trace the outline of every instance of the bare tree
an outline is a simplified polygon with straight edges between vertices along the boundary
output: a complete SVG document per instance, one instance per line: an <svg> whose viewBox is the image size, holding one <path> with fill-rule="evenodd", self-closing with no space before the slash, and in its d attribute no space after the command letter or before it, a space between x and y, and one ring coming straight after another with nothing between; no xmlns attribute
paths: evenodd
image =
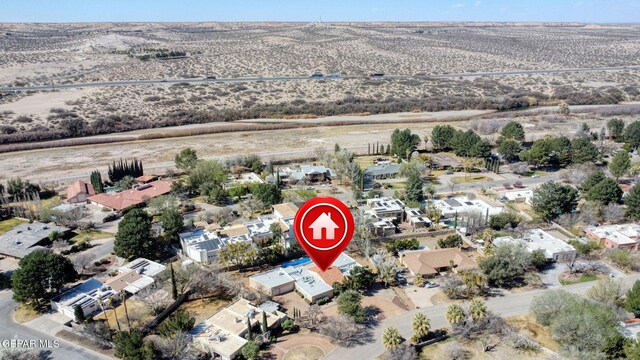
<svg viewBox="0 0 640 360"><path fill-rule="evenodd" d="M452 180L448 180L447 183L447 185L451 193L452 194L453 194L455 189L456 185Z"/></svg>
<svg viewBox="0 0 640 360"><path fill-rule="evenodd" d="M602 216L605 221L614 224L623 222L626 218L625 207L621 205L612 203L605 206L602 210Z"/></svg>
<svg viewBox="0 0 640 360"><path fill-rule="evenodd" d="M92 258L89 254L83 253L85 254L79 254L71 259L72 262L74 266L74 267L79 274L83 274L85 270L87 270L92 264Z"/></svg>
<svg viewBox="0 0 640 360"><path fill-rule="evenodd" d="M137 298L145 304L154 314L158 314L171 303L170 297L168 293L162 289L162 287L156 284L148 286L137 293Z"/></svg>
<svg viewBox="0 0 640 360"><path fill-rule="evenodd" d="M191 347L191 336L187 333L182 331L178 331L171 338L158 341L157 345L164 357L164 359L173 360L189 360L196 359L194 354L190 353Z"/></svg>
<svg viewBox="0 0 640 360"><path fill-rule="evenodd" d="M330 337L333 341L338 343L344 347L351 347L351 346L364 344L371 341L372 337L371 332L362 325L356 324L351 318L341 315L334 317L329 317L326 322L320 326L319 331L324 335Z"/></svg>
<svg viewBox="0 0 640 360"><path fill-rule="evenodd" d="M304 313L295 320L297 325L302 328L305 328L311 331L315 331L319 329L320 326L326 322L327 318L318 305L310 305L309 310Z"/></svg>
<svg viewBox="0 0 640 360"><path fill-rule="evenodd" d="M403 343L391 349L386 352L385 353L382 358L384 360L414 360L418 359L418 356L414 346L406 343Z"/></svg>

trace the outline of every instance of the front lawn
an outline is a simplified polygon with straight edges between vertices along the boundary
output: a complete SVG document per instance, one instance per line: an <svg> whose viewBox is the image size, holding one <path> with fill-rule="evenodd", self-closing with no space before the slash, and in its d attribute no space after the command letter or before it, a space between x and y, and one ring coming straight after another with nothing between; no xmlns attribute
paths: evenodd
<svg viewBox="0 0 640 360"><path fill-rule="evenodd" d="M595 281L599 279L599 276L594 274L588 274L584 273L579 276L581 277L577 277L574 275L568 275L570 276L562 275L560 281L560 282L563 286L586 282Z"/></svg>
<svg viewBox="0 0 640 360"><path fill-rule="evenodd" d="M471 183L476 182L480 182L491 181L492 179L488 177L480 175L469 175L465 176L456 176L451 178L451 181L455 184Z"/></svg>
<svg viewBox="0 0 640 360"><path fill-rule="evenodd" d="M25 220L15 218L11 218L6 220L0 221L0 235L5 233L9 231L16 226L28 222Z"/></svg>
<svg viewBox="0 0 640 360"><path fill-rule="evenodd" d="M73 243L79 242L83 240L88 237L91 241L96 240L114 237L114 234L100 231L92 229L88 230L77 230L73 233L77 234L69 240Z"/></svg>

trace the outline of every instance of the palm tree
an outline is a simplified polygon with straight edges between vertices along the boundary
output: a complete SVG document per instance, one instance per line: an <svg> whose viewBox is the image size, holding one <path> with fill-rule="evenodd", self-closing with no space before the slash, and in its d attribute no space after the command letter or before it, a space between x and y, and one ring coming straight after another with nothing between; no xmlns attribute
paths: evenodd
<svg viewBox="0 0 640 360"><path fill-rule="evenodd" d="M388 327L383 331L382 338L382 342L384 347L388 349L392 349L400 345L404 340L400 334L397 328L392 327Z"/></svg>
<svg viewBox="0 0 640 360"><path fill-rule="evenodd" d="M487 282L486 277L482 274L478 272L464 271L466 272L459 272L467 288L467 295L470 299L471 295L471 291L474 286L477 289L479 293L482 293Z"/></svg>
<svg viewBox="0 0 640 360"><path fill-rule="evenodd" d="M108 329L109 329L109 335L110 339L112 339L111 330L107 314L104 308L104 304L101 297L98 298L98 303L100 307L103 312L105 317L105 321Z"/></svg>
<svg viewBox="0 0 640 360"><path fill-rule="evenodd" d="M118 317L115 304L115 300L114 297L110 297L108 300L108 301L107 305L112 308L117 325L118 331L121 331L121 328Z"/></svg>
<svg viewBox="0 0 640 360"><path fill-rule="evenodd" d="M482 300L478 299L474 299L470 301L469 306L469 311L470 315L474 322L478 321L487 316L487 310L486 305Z"/></svg>
<svg viewBox="0 0 640 360"><path fill-rule="evenodd" d="M430 321L424 313L418 313L413 317L412 324L412 328L414 334L412 340L414 343L418 343L422 339L427 336L430 330Z"/></svg>
<svg viewBox="0 0 640 360"><path fill-rule="evenodd" d="M465 321L466 317L464 310L460 305L456 304L451 304L447 309L446 316L445 316L448 322L454 327L455 327Z"/></svg>
<svg viewBox="0 0 640 360"><path fill-rule="evenodd" d="M128 329L131 329L130 319L129 316L126 301L126 295L124 291L125 290L120 290L120 297L123 301L124 311L125 309L125 314L127 321Z"/></svg>

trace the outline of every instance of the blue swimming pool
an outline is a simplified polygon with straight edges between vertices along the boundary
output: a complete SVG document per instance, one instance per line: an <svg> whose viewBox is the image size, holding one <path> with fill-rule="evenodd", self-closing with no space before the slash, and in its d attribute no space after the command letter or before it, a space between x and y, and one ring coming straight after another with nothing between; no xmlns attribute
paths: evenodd
<svg viewBox="0 0 640 360"><path fill-rule="evenodd" d="M307 263L311 261L312 260L308 257L304 257L299 259L283 263L281 266L283 267L287 267L299 265Z"/></svg>

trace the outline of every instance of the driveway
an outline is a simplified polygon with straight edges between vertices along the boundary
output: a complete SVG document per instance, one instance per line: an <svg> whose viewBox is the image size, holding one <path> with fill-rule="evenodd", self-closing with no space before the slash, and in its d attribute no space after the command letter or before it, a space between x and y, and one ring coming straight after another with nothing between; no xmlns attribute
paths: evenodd
<svg viewBox="0 0 640 360"><path fill-rule="evenodd" d="M325 358L331 360L358 359L374 359L385 351L381 341L382 331L388 327L396 327L404 338L410 338L412 334L411 320L414 315L419 312L425 313L430 320L433 329L446 328L450 326L445 317L448 304L440 304L431 307L409 311L395 317L383 320L375 330L373 337L375 342L349 348L338 347ZM538 296L548 290L542 289L491 298L486 301L487 309L503 317L508 317L526 314L534 297ZM563 290L582 295L596 283L588 282L563 287ZM622 278L625 288L630 288L636 280L640 280L640 274L635 274Z"/></svg>
<svg viewBox="0 0 640 360"><path fill-rule="evenodd" d="M540 272L540 276L543 282L547 287L551 288L563 286L562 285L559 280L559 277L563 272L568 271L567 265L563 263L554 263L547 266L544 270Z"/></svg>
<svg viewBox="0 0 640 360"><path fill-rule="evenodd" d="M5 340L35 340L38 344L33 350L51 351L51 359L80 360L95 360L110 359L110 357L105 356L66 341L41 332L29 327L13 322L13 316L14 310L17 305L13 300L11 291L6 290L0 292L0 322L0 344ZM45 341L53 345L49 347L43 346ZM56 341L60 344L55 346ZM3 349L0 345L0 351Z"/></svg>
<svg viewBox="0 0 640 360"><path fill-rule="evenodd" d="M83 251L73 254L69 256L72 260L74 257L87 255L91 257L91 261L94 262L105 257L109 255L113 252L115 238L107 238L105 239L95 240L91 241L92 247Z"/></svg>

